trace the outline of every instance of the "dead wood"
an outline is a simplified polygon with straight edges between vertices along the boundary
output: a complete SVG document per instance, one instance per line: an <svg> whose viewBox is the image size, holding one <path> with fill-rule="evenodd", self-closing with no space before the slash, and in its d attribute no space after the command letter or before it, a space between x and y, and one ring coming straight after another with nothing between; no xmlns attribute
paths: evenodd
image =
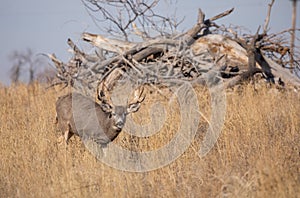
<svg viewBox="0 0 300 198"><path fill-rule="evenodd" d="M105 79L111 84L110 90L117 80L124 78L135 83L157 85L166 85L168 86L188 81L195 84L205 84L210 86L215 86L220 82L224 82L227 88L232 87L249 79L257 73L261 73L264 78L269 82L275 82L274 77L279 77L283 81L296 86L300 86L300 80L277 62L289 56L289 47L285 43L280 40L279 35L267 34L271 10L274 0L269 6L268 14L261 35L259 27L255 35L240 36L233 30L229 28L223 28L215 23L215 21L230 14L233 10L233 8L205 20L205 14L199 9L197 22L192 28L181 34L175 34L153 38L148 35L141 37L146 39L141 42L131 42L127 40L123 40L104 37L103 35L87 33L82 33L82 39L95 47L95 53L89 54L81 50L68 38L68 44L72 49L74 56L70 59L68 63L64 63L56 58L54 54L48 55L57 69L57 79L54 84L66 84L72 86L88 95L93 96L98 85ZM212 28L222 33L214 34L209 30ZM142 32L135 27L135 32Z"/></svg>

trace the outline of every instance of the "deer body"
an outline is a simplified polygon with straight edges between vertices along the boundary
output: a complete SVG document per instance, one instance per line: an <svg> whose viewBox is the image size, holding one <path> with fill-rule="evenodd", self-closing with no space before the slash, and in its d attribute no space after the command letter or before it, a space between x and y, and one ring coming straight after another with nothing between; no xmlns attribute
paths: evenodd
<svg viewBox="0 0 300 198"><path fill-rule="evenodd" d="M74 134L79 136L83 141L88 140L92 140L104 147L110 142L114 140L122 130L124 126L126 121L126 117L129 113L136 112L139 108L142 101L140 100L127 106L115 106L108 100L104 96L103 92L98 94L98 97L101 102L100 104L96 103L91 99L78 93L69 94L59 97L56 103L56 109L57 115L56 119L60 129L63 133L66 143L68 143L68 141Z"/></svg>

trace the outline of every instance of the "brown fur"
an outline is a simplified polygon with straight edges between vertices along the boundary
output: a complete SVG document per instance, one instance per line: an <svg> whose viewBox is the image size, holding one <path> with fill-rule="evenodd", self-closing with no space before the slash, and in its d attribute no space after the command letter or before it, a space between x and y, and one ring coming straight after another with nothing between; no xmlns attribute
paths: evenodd
<svg viewBox="0 0 300 198"><path fill-rule="evenodd" d="M72 93L74 94L69 94L59 97L56 103L57 123L60 129L63 133L66 143L68 143L68 141L74 134L79 136L83 141L90 139L105 147L109 142L114 140L118 135L121 131L125 123L126 119L126 115L139 109L140 102L135 103L128 106L128 108L124 106L115 106L109 103L109 107L111 107L110 111L107 111L107 104L99 104L95 102L91 99L78 93ZM132 108L133 104L135 106Z"/></svg>

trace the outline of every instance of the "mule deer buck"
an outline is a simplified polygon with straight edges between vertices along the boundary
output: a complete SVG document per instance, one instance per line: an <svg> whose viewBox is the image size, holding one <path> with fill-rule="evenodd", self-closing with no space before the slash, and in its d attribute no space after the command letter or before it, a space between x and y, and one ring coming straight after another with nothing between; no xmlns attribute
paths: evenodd
<svg viewBox="0 0 300 198"><path fill-rule="evenodd" d="M100 105L91 99L78 93L72 93L59 97L56 103L56 110L57 114L56 119L58 125L63 134L65 140L67 144L69 140L74 134L79 136L83 142L86 140L91 140L102 146L100 147L106 147L108 143L114 140L118 136L125 124L127 115L134 112L138 111L142 102L144 101L145 95L143 95L144 87L135 90L134 95L135 96L133 100L125 106L115 106L108 95L108 91L103 82L100 92L98 85L97 96L100 102Z"/></svg>

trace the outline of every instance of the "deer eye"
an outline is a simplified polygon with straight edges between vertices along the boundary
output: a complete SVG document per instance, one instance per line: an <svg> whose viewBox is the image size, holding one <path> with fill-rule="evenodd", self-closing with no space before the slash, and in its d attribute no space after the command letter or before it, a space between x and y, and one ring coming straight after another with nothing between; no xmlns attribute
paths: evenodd
<svg viewBox="0 0 300 198"><path fill-rule="evenodd" d="M116 116L116 114L112 112L112 113L109 114L109 118L113 118L111 117Z"/></svg>

